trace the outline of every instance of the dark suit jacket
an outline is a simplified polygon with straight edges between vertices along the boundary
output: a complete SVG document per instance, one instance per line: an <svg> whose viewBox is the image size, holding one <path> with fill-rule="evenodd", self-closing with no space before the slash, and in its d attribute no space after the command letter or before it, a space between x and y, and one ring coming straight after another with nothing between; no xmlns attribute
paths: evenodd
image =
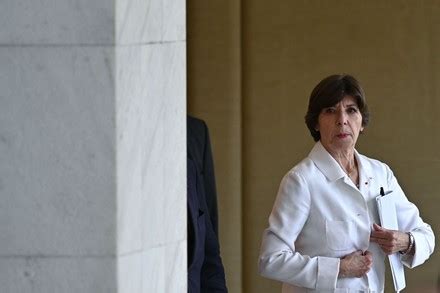
<svg viewBox="0 0 440 293"><path fill-rule="evenodd" d="M220 255L218 238L213 226L213 219L210 215L210 207L215 215L215 223L217 223L217 210L215 192L215 185L212 159L207 128L204 122L194 118L188 117L187 147L188 151L187 156L187 180L188 194L187 198L188 208L188 292L192 293L207 292L227 292L223 266ZM210 201L207 200L211 197Z"/></svg>
<svg viewBox="0 0 440 293"><path fill-rule="evenodd" d="M204 121L187 115L187 150L188 154L194 161L201 175L201 189L203 189L213 229L218 238L218 214L216 188L213 161L210 142L208 129Z"/></svg>
<svg viewBox="0 0 440 293"><path fill-rule="evenodd" d="M227 292L223 265L220 257L219 244L210 220L204 195L201 189L200 176L195 163L189 156L187 159L187 180L188 232L188 292L193 293Z"/></svg>

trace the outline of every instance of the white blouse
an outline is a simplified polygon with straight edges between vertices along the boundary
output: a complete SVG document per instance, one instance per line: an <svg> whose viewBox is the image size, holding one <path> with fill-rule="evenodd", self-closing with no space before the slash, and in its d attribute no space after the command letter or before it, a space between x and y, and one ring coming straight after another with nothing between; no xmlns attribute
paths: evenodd
<svg viewBox="0 0 440 293"><path fill-rule="evenodd" d="M269 227L264 231L259 262L259 271L263 276L283 282L283 292L383 292L384 288L385 267L384 262L386 256L376 243L370 243L369 239L373 223L380 223L375 199L379 194L381 186L386 191L392 191L398 200L396 206L399 230L406 232L411 231L415 240L415 255L401 257L402 262L408 267L412 268L421 264L430 256L434 248L434 235L430 226L423 222L415 205L409 202L389 167L385 164L354 152L358 163L360 185L359 190L348 177L336 161L325 149L318 141L307 157L287 173L283 179L269 219ZM338 278L340 258L356 250L369 251L373 253L373 267L363 278Z"/></svg>

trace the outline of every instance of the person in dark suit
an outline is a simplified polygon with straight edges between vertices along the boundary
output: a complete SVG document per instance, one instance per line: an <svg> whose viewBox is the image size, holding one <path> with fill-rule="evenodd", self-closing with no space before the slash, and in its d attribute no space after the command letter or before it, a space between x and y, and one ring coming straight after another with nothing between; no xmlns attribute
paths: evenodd
<svg viewBox="0 0 440 293"><path fill-rule="evenodd" d="M206 166L204 159L209 156L211 159L210 165L212 169L212 158L209 147L198 148L203 144L197 145L194 149L194 142L209 142L206 125L200 120L193 118L188 118L188 122L199 124L196 129L205 131L198 133L194 133L188 129L187 174L187 192L188 224L188 293L208 293L208 292L221 293L227 292L224 270L220 254L218 238L213 226L212 220L207 202L208 195L205 190L211 190L205 186L206 179L204 177L206 176L200 167ZM214 182L213 178L207 182ZM209 154L205 153L209 149Z"/></svg>

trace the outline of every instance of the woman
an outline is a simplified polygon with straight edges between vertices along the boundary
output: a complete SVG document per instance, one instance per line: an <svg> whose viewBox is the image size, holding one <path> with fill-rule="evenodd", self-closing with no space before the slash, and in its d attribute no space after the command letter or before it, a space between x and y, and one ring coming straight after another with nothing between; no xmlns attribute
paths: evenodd
<svg viewBox="0 0 440 293"><path fill-rule="evenodd" d="M286 174L282 181L269 221L269 226L264 232L259 263L260 272L263 276L283 282L283 292L384 292L385 256L399 251L402 263L411 268L423 263L434 250L434 237L432 229L420 218L418 209L406 197L389 167L385 164L360 154L354 149L359 135L368 124L369 114L363 91L357 80L350 75L332 75L321 81L311 93L308 110L305 119L310 132L316 143L309 155ZM375 199L380 193L381 187L395 197L399 231L389 230L381 228Z"/></svg>

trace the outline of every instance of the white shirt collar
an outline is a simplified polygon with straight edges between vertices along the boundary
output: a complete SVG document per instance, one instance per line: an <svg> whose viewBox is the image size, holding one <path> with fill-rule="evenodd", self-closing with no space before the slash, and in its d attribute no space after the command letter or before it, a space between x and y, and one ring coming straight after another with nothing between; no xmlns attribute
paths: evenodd
<svg viewBox="0 0 440 293"><path fill-rule="evenodd" d="M323 146L319 140L312 149L308 156L315 164L318 168L330 181L336 181L336 180L346 176L346 174L342 168L338 163ZM355 149L355 156L357 160L360 172L361 173L366 172L365 168L365 164L363 163L363 159ZM368 177L369 177L369 174L362 174Z"/></svg>

